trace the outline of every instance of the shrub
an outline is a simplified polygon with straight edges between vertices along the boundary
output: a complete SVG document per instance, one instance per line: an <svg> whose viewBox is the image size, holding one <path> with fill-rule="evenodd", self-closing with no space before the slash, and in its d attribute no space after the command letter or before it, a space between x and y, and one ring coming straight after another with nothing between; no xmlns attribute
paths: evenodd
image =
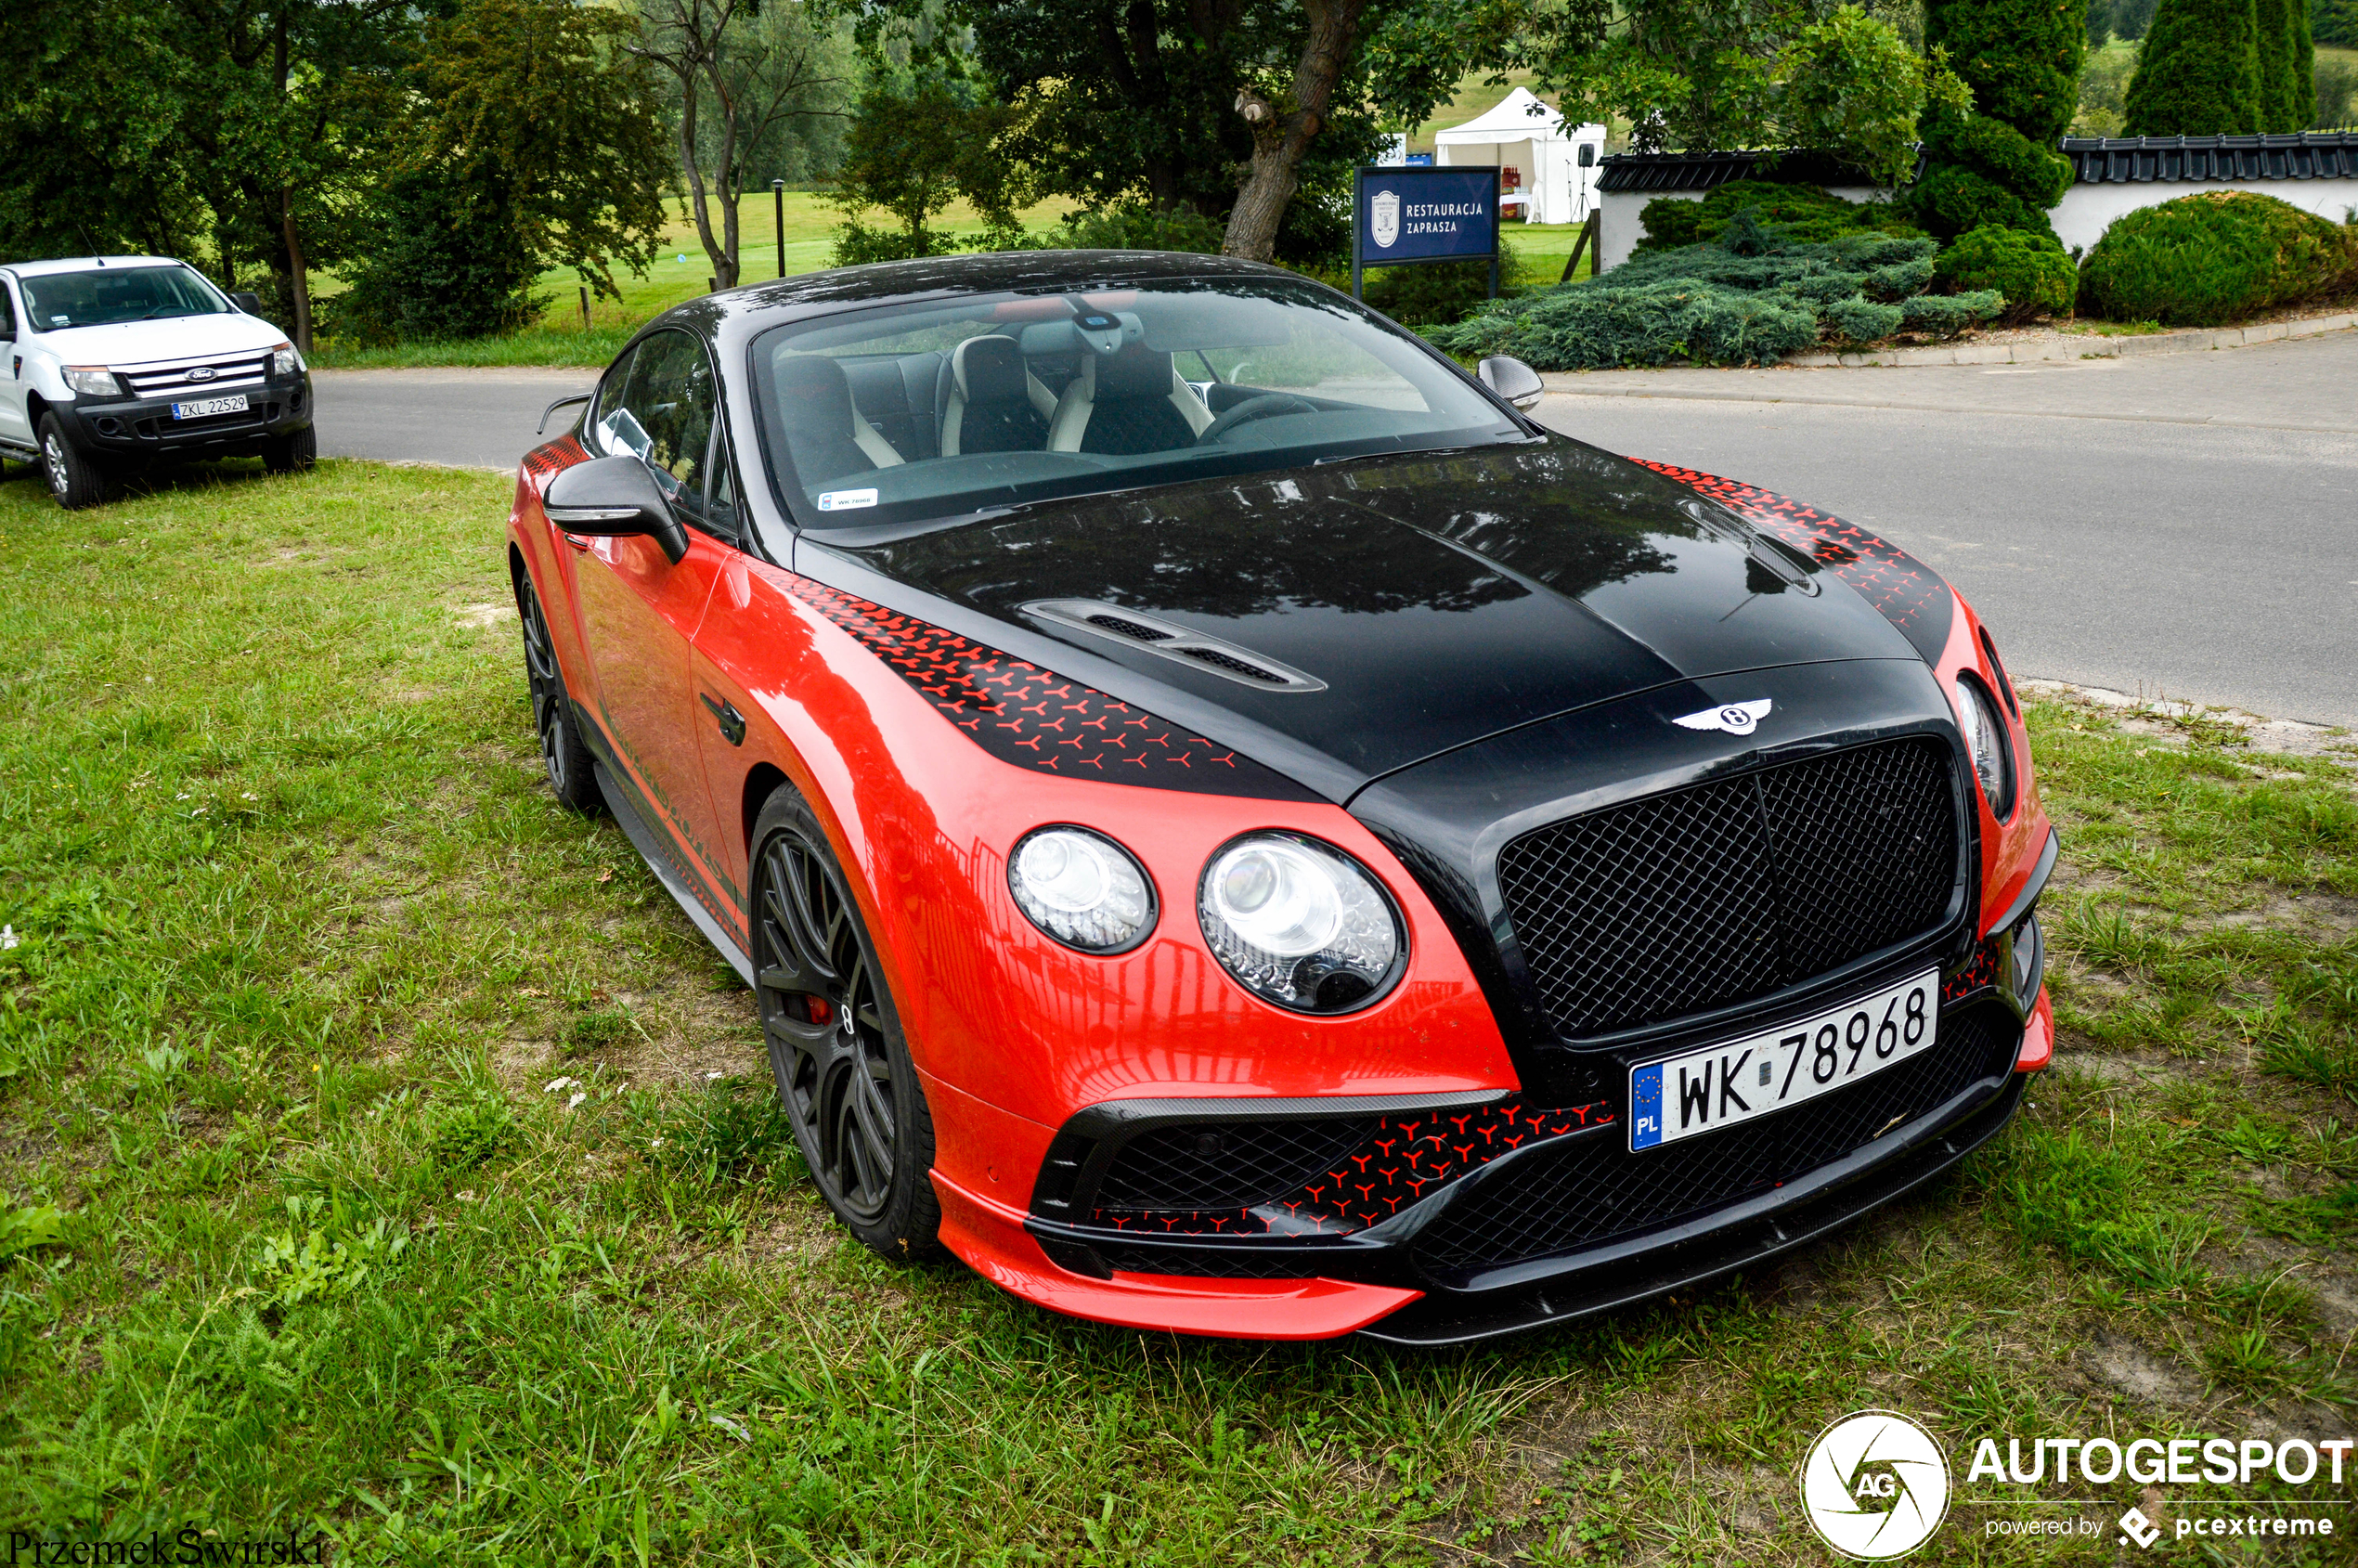
<svg viewBox="0 0 2358 1568"><path fill-rule="evenodd" d="M2258 42L2253 0L2162 0L2141 50L2138 67L2127 93L2125 136L2247 134L2260 129Z"/></svg>
<svg viewBox="0 0 2358 1568"><path fill-rule="evenodd" d="M1368 305L1397 320L1414 326L1461 322L1489 305L1487 261L1471 261L1372 269L1363 274L1363 295ZM1503 235L1500 241L1500 295L1510 298L1532 281L1526 264Z"/></svg>
<svg viewBox="0 0 2358 1568"><path fill-rule="evenodd" d="M2045 212L1973 169L1958 163L1933 163L1911 189L1907 200L1911 214L1929 232L1945 240L1987 226L2016 228L2052 238L2053 229Z"/></svg>
<svg viewBox="0 0 2358 1568"><path fill-rule="evenodd" d="M1640 253L1717 241L1740 212L1751 211L1758 220L1780 225L1794 240L1820 242L1862 230L1917 232L1893 206L1884 203L1854 203L1816 186L1784 184L1765 180L1742 180L1717 188L1699 201L1663 197L1646 204L1639 214L1647 235L1635 249Z"/></svg>
<svg viewBox="0 0 2358 1568"><path fill-rule="evenodd" d="M2041 315L2064 316L2072 310L2079 281L2073 264L2055 240L2017 229L1986 226L1963 235L1941 252L1935 264L1935 274L1954 289L1970 292L1993 291L2005 299L2008 319L2024 320Z"/></svg>
<svg viewBox="0 0 2358 1568"><path fill-rule="evenodd" d="M1926 0L1925 46L1943 50L1973 93L1973 111L1935 115L1924 126L1928 166L1909 195L1909 208L1919 223L1943 239L1990 225L2053 233L2045 214L2069 176L2050 147L2070 123L2078 104L2077 83L2088 32L2084 11L2049 0Z"/></svg>
<svg viewBox="0 0 2358 1568"><path fill-rule="evenodd" d="M2050 209L2059 202L2075 179L2074 165L2058 152L2036 143L2008 124L1985 115L1970 114L1943 126L1933 143L1940 156L1978 173L2038 210Z"/></svg>
<svg viewBox="0 0 2358 1568"><path fill-rule="evenodd" d="M2346 126L2358 121L2358 66L2345 60L2328 59L2317 63L2313 77L2316 108L2313 119L2313 128L2332 129Z"/></svg>
<svg viewBox="0 0 2358 1568"><path fill-rule="evenodd" d="M1218 218L1208 217L1182 206L1164 213L1143 201L1095 210L1076 212L1039 239L1041 248L1088 250L1131 250L1219 253L1224 235L1224 226Z"/></svg>
<svg viewBox="0 0 2358 1568"><path fill-rule="evenodd" d="M495 182L469 182L448 173L429 171L396 175L373 198L360 229L366 234L345 293L321 303L315 335L361 344L479 338L512 330L534 319L548 301L531 289L541 269L512 218L508 196Z"/></svg>
<svg viewBox="0 0 2358 1568"><path fill-rule="evenodd" d="M1920 294L1899 302L1908 326L1929 336L1952 336L1975 325L1996 317L2007 304L2003 296L1994 291L1972 291L1950 295Z"/></svg>
<svg viewBox="0 0 2358 1568"><path fill-rule="evenodd" d="M2152 319L2173 325L2215 325L2358 286L2358 230L2309 214L2275 198L2232 190L2186 196L2128 214L2114 223L2089 253L2080 272L2080 299L2090 313L2118 319Z"/></svg>
<svg viewBox="0 0 2358 1568"><path fill-rule="evenodd" d="M1805 242L1742 210L1722 233L1720 242L1638 255L1601 279L1542 290L1492 307L1458 325L1427 331L1436 344L1458 355L1512 354L1545 370L1659 365L1676 358L1731 364L1768 364L1825 342L1871 343L1914 322L1924 331L1950 333L1995 315L2001 303L1995 295L1960 295L1929 309L1919 305L1937 246L1930 239L1859 231L1825 242Z"/></svg>

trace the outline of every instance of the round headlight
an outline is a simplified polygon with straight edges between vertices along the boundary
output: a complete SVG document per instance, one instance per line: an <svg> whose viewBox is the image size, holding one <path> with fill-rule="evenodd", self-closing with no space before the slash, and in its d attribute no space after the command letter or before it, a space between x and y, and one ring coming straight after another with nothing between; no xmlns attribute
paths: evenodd
<svg viewBox="0 0 2358 1568"><path fill-rule="evenodd" d="M1955 681L1958 706L1977 779L1993 814L2002 820L2011 812L2013 786L2010 748L2004 725L1992 699L1979 682L1964 676Z"/></svg>
<svg viewBox="0 0 2358 1568"><path fill-rule="evenodd" d="M1289 1010L1318 1014L1345 1013L1376 1000L1405 969L1406 932L1390 899L1367 873L1342 852L1313 839L1290 834L1263 833L1235 840L1211 857L1199 886L1199 918L1211 950L1224 968L1256 996Z"/></svg>
<svg viewBox="0 0 2358 1568"><path fill-rule="evenodd" d="M1019 841L1008 867L1010 889L1018 907L1042 930L1061 943L1093 953L1114 953L1134 947L1151 931L1157 916L1152 883L1134 858L1112 839L1081 827L1057 826L1037 829Z"/></svg>

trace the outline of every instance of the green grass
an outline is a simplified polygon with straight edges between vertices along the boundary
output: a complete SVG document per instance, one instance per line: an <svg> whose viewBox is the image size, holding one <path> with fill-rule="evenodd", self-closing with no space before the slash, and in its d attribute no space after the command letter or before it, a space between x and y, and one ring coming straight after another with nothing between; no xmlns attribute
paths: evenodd
<svg viewBox="0 0 2358 1568"><path fill-rule="evenodd" d="M2092 709L2035 707L2045 788L2069 845L2051 910L2064 1061L2011 1133L1945 1184L1754 1278L1484 1350L1444 1354L1195 1341L1089 1327L1021 1304L960 1269L894 1270L850 1243L820 1211L773 1111L750 1000L605 822L563 813L538 777L499 546L506 480L335 461L283 480L245 462L198 469L98 512L60 513L19 468L0 489L0 916L18 940L0 955L0 1523L82 1536L326 1530L360 1563L1737 1563L1823 1562L1792 1503L1794 1465L1832 1416L1877 1403L1916 1413L1963 1454L1984 1433L2345 1432L2353 1396L2352 1178L2358 1178L2358 812L2349 768L2123 732ZM1984 1508L1963 1508L1916 1562L2112 1563L2114 1546L1983 1538Z"/></svg>

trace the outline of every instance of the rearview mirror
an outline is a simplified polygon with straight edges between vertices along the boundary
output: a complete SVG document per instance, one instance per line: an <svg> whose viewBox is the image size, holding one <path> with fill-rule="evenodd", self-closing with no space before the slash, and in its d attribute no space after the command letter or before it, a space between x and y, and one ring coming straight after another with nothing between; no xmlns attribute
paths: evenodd
<svg viewBox="0 0 2358 1568"><path fill-rule="evenodd" d="M688 551L686 535L643 462L629 454L595 459L564 470L551 481L544 496L544 512L552 525L572 534L604 537L645 536L654 539L671 563L677 564Z"/></svg>
<svg viewBox="0 0 2358 1568"><path fill-rule="evenodd" d="M1497 356L1483 358L1479 365L1477 373L1480 380L1496 395L1519 409L1527 409L1535 406L1544 393L1544 385L1538 374L1523 362L1509 356Z"/></svg>
<svg viewBox="0 0 2358 1568"><path fill-rule="evenodd" d="M262 312L262 305L258 294L250 291L238 291L231 293L229 297L233 305L245 314L259 317Z"/></svg>

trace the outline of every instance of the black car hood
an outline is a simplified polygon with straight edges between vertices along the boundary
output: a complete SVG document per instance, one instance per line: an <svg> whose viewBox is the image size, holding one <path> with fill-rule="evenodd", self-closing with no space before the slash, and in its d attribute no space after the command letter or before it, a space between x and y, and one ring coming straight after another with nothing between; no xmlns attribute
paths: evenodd
<svg viewBox="0 0 2358 1568"><path fill-rule="evenodd" d="M951 626L1233 745L1335 800L1375 778L1501 732L1643 690L1747 670L1835 660L1920 657L1908 639L1815 559L1755 531L1722 508L1649 469L1558 436L1517 446L1380 459L1060 502L872 542L812 538L849 575L798 551L797 565L904 612ZM1314 693L1272 692L1042 616L1024 606L1053 599L1093 601L1148 614L1273 659L1326 683Z"/></svg>

